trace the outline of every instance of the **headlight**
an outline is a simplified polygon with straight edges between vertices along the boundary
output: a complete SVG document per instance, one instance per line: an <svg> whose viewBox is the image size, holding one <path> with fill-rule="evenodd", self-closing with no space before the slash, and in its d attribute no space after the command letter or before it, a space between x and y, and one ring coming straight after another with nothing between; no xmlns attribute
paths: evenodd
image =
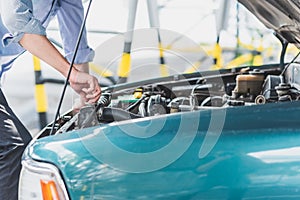
<svg viewBox="0 0 300 200"><path fill-rule="evenodd" d="M57 168L51 164L38 162L29 159L22 161L22 168L20 176L19 187L19 200L29 200L27 199L35 200L33 199L42 200L68 200L69 198L63 181Z"/></svg>

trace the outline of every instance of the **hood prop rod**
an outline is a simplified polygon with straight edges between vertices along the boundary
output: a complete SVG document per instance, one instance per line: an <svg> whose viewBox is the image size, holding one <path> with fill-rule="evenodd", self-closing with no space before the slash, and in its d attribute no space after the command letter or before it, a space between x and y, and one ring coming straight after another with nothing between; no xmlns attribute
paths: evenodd
<svg viewBox="0 0 300 200"><path fill-rule="evenodd" d="M51 135L55 134L53 132L55 128L56 122L56 120L58 120L60 113L60 111L62 104L66 91L67 86L69 81L73 66L79 47L80 42L83 34L87 18L89 11L91 6L92 0L90 0L89 3L84 19L82 23L75 47L73 56L70 64L69 69L64 85L62 93L60 99L59 103L55 116L50 133L50 135Z"/></svg>
<svg viewBox="0 0 300 200"><path fill-rule="evenodd" d="M287 48L289 43L281 36L275 32L275 34L274 34L279 40L281 44L282 50L281 48L280 61L279 66L281 70L284 70L285 57Z"/></svg>
<svg viewBox="0 0 300 200"><path fill-rule="evenodd" d="M284 66L286 51L289 43L285 41L281 41L282 47L282 48L280 56L280 65L279 65L282 70L284 69Z"/></svg>

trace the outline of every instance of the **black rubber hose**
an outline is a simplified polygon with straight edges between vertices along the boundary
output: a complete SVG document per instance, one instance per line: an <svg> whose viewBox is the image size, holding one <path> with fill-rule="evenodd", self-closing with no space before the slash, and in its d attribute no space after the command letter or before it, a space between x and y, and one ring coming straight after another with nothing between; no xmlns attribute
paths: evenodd
<svg viewBox="0 0 300 200"><path fill-rule="evenodd" d="M102 111L102 114L99 120L103 122L123 121L126 120L141 118L141 116L136 114L125 111L121 109L117 108L104 107Z"/></svg>

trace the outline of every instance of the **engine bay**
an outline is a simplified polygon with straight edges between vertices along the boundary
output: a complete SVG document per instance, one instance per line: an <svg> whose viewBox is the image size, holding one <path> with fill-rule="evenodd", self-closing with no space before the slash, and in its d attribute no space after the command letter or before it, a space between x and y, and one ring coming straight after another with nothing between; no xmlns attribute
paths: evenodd
<svg viewBox="0 0 300 200"><path fill-rule="evenodd" d="M104 89L101 97L96 105L88 105L80 109L79 113L70 112L62 116L55 124L55 134L115 122L148 117L184 112L241 106L249 106L280 102L298 101L300 96L300 64L296 63L289 63L283 69L278 65L271 65L256 67L246 67L216 71L211 71L180 75L156 79L133 83L121 84L110 87ZM49 135L51 128L49 124L44 130L41 136Z"/></svg>

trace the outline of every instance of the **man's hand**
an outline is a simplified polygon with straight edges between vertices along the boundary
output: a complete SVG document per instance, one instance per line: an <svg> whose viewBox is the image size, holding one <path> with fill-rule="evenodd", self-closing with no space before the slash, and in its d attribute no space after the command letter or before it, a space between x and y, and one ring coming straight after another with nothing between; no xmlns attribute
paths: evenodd
<svg viewBox="0 0 300 200"><path fill-rule="evenodd" d="M74 91L78 93L83 101L87 103L96 103L100 97L101 93L101 89L98 83L98 81L94 76L87 74L89 73L79 71L73 68L72 73L71 71L71 76L69 81L71 86L74 90Z"/></svg>

